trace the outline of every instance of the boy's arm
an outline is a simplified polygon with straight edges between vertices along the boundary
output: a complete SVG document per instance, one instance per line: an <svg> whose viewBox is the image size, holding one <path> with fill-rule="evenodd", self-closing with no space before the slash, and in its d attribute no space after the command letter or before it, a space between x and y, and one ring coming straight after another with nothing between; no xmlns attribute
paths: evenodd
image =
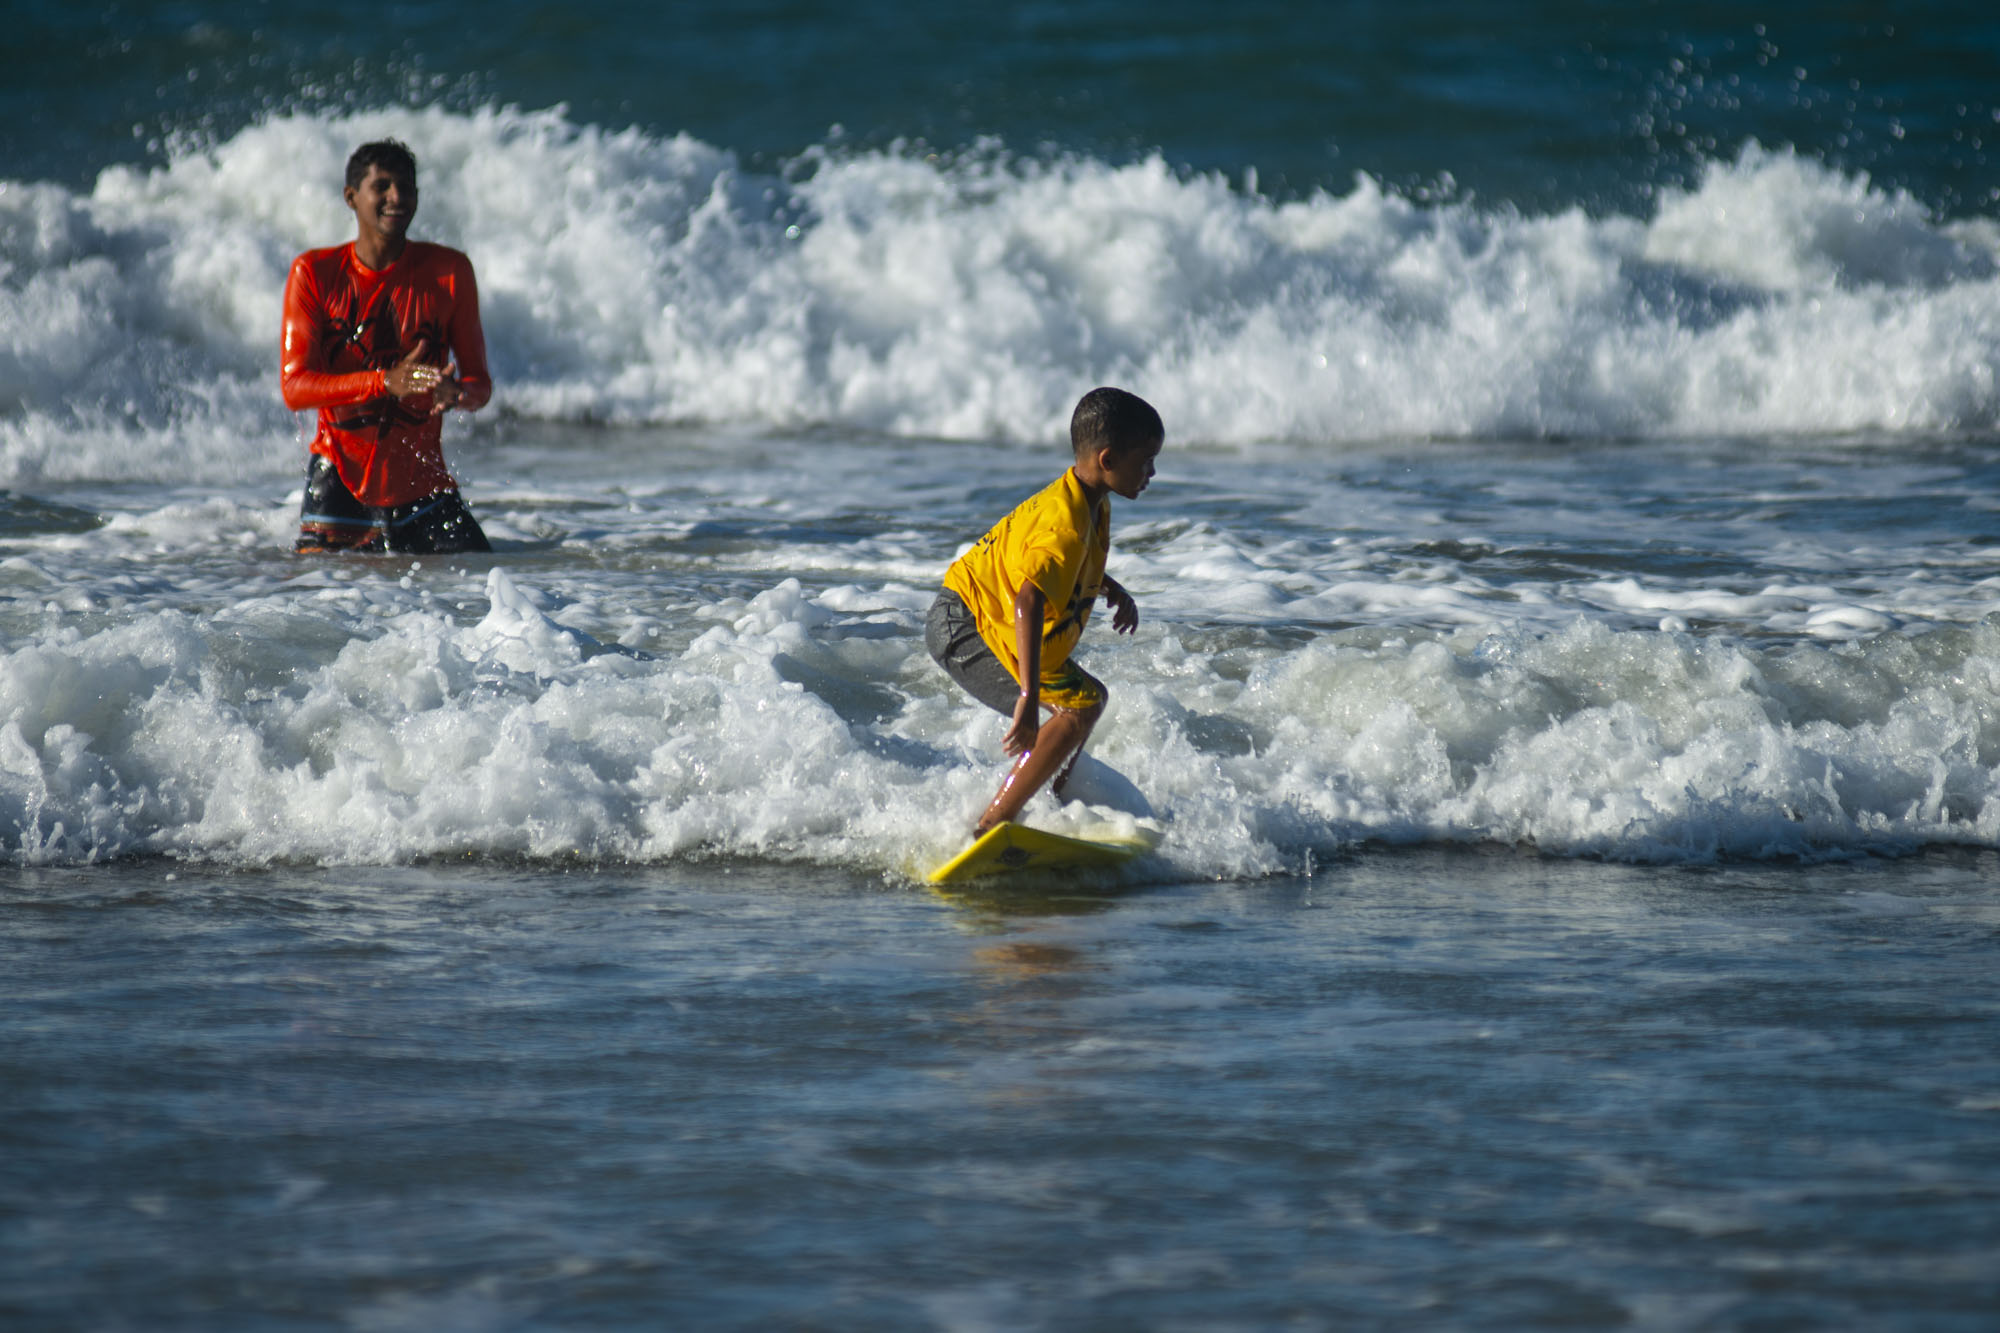
<svg viewBox="0 0 2000 1333"><path fill-rule="evenodd" d="M1041 638L1047 601L1041 589L1031 581L1024 580L1017 591L1013 603L1016 646L1017 677L1021 686L1011 724L1003 737L1003 752L1010 756L1018 756L1032 749L1039 731L1039 689Z"/></svg>
<svg viewBox="0 0 2000 1333"><path fill-rule="evenodd" d="M1119 583L1107 574L1101 578L1101 589L1108 605L1114 609L1113 626L1114 632L1130 634L1135 631L1139 621L1138 611L1135 600Z"/></svg>

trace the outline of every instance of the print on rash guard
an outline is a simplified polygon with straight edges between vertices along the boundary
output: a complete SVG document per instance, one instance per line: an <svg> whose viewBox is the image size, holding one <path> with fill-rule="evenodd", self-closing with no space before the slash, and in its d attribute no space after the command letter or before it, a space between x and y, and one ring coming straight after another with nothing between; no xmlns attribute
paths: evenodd
<svg viewBox="0 0 2000 1333"><path fill-rule="evenodd" d="M285 293L282 356L282 392L288 408L319 408L318 430L310 448L333 464L342 481L362 504L385 507L405 504L456 486L441 456L441 417L433 415L430 394L399 401L384 388L384 374L423 342L422 362L443 368L456 361L461 391L459 406L469 411L484 405L491 391L472 266L462 252L413 240L393 264L377 272L358 262L353 244L302 253L293 264Z"/></svg>

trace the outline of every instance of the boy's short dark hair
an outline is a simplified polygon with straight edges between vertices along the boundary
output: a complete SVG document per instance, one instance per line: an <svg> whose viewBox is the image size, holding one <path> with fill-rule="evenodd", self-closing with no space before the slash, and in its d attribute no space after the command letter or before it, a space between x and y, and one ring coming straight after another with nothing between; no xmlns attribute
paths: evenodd
<svg viewBox="0 0 2000 1333"><path fill-rule="evenodd" d="M1134 394L1113 387L1099 387L1084 395L1073 412L1070 429L1073 452L1078 459L1107 448L1118 453L1164 440L1163 420L1151 405Z"/></svg>
<svg viewBox="0 0 2000 1333"><path fill-rule="evenodd" d="M417 172L416 162L412 152L406 145L396 139L383 139L362 144L350 155L345 168L345 188L355 188L359 186L371 167L379 167L392 175L406 176L414 182Z"/></svg>

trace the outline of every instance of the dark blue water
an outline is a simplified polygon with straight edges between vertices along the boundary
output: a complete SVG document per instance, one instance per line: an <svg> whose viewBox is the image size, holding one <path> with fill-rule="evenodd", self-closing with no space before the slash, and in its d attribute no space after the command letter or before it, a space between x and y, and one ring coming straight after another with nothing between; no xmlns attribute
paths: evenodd
<svg viewBox="0 0 2000 1333"><path fill-rule="evenodd" d="M159 160L158 142L175 131L222 138L275 107L331 109L391 102L565 106L583 123L692 135L770 167L822 142L877 147L901 138L952 151L993 135L1019 153L1072 152L1117 160L1156 149L1185 169L1256 173L1261 188L1284 195L1345 186L1356 171L1408 188L1446 189L1538 211L1573 204L1626 210L1749 142L1789 146L1842 171L1863 172L1951 214L1990 212L2000 186L1994 77L2000 26L1989 6L1967 3L1533 3L1498 8L1469 0L1360 0L1320 5L1251 0L1222 9L1193 0L917 6L777 0L716 5L360 3L322 7L252 0L247 3L21 5L0 38L12 76L0 94L0 174L82 184L107 162Z"/></svg>
<svg viewBox="0 0 2000 1333"><path fill-rule="evenodd" d="M203 876L155 865L17 874L0 892L0 956L10 995L0 1038L0 1315L10 1329L1127 1328L1989 1328L2000 1294L2000 1107L1991 854L1801 872L1610 868L1512 854L1376 854L1253 885L1154 886L1128 895L884 893L877 882L756 866L522 873L442 867Z"/></svg>

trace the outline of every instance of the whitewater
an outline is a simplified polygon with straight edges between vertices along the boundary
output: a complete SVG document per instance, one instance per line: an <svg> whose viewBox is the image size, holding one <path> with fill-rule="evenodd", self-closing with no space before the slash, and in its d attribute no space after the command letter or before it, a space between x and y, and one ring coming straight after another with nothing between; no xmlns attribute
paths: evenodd
<svg viewBox="0 0 2000 1333"><path fill-rule="evenodd" d="M1043 441L1059 434L1078 383L1128 382L1155 401L1184 441L1325 443L1417 438L1648 438L1990 429L1996 418L2000 227L1984 216L1940 223L1910 197L1780 150L1755 147L1707 165L1693 189L1662 189L1652 216L1524 215L1440 188L1413 199L1359 175L1347 191L1280 200L1258 193L1256 180L1172 170L1157 155L1121 165L1068 155L1021 157L992 142L951 153L812 149L765 176L701 141L572 123L561 109L271 114L220 142L177 144L163 167L108 166L87 193L30 181L0 182L0 473L5 480L272 475L288 464L272 441L288 427L268 385L273 316L291 257L352 230L334 183L353 143L389 133L423 145L423 234L476 256L488 339L509 417L566 423L827 426L898 437Z"/></svg>
<svg viewBox="0 0 2000 1333"><path fill-rule="evenodd" d="M1995 424L2000 234L1988 219L1938 223L1910 199L1783 152L1748 148L1645 216L1526 215L1463 198L1414 199L1360 177L1349 192L1273 200L1249 181L1078 158L818 149L761 178L713 146L509 108L272 115L219 142L178 145L162 168L107 167L86 194L34 181L0 185L0 598L0 843L22 865L164 855L243 865L379 863L457 855L603 862L751 856L911 876L952 848L995 777L998 722L953 692L921 650L920 620L946 563L994 518L1061 468L1068 407L1094 382L1122 383L1157 403L1170 428L1160 485L1115 516L1114 571L1141 599L1138 636L1087 635L1083 656L1114 691L1083 802L1030 812L1055 827L1146 818L1165 835L1148 875L1237 878L1292 871L1365 842L1503 844L1637 861L1839 857L2000 840L1996 516L1980 437ZM490 559L303 561L289 555L304 431L275 394L276 308L291 255L345 234L334 179L351 143L387 132L424 145L421 233L474 255L498 393L492 411L450 423L453 464L501 552Z"/></svg>

